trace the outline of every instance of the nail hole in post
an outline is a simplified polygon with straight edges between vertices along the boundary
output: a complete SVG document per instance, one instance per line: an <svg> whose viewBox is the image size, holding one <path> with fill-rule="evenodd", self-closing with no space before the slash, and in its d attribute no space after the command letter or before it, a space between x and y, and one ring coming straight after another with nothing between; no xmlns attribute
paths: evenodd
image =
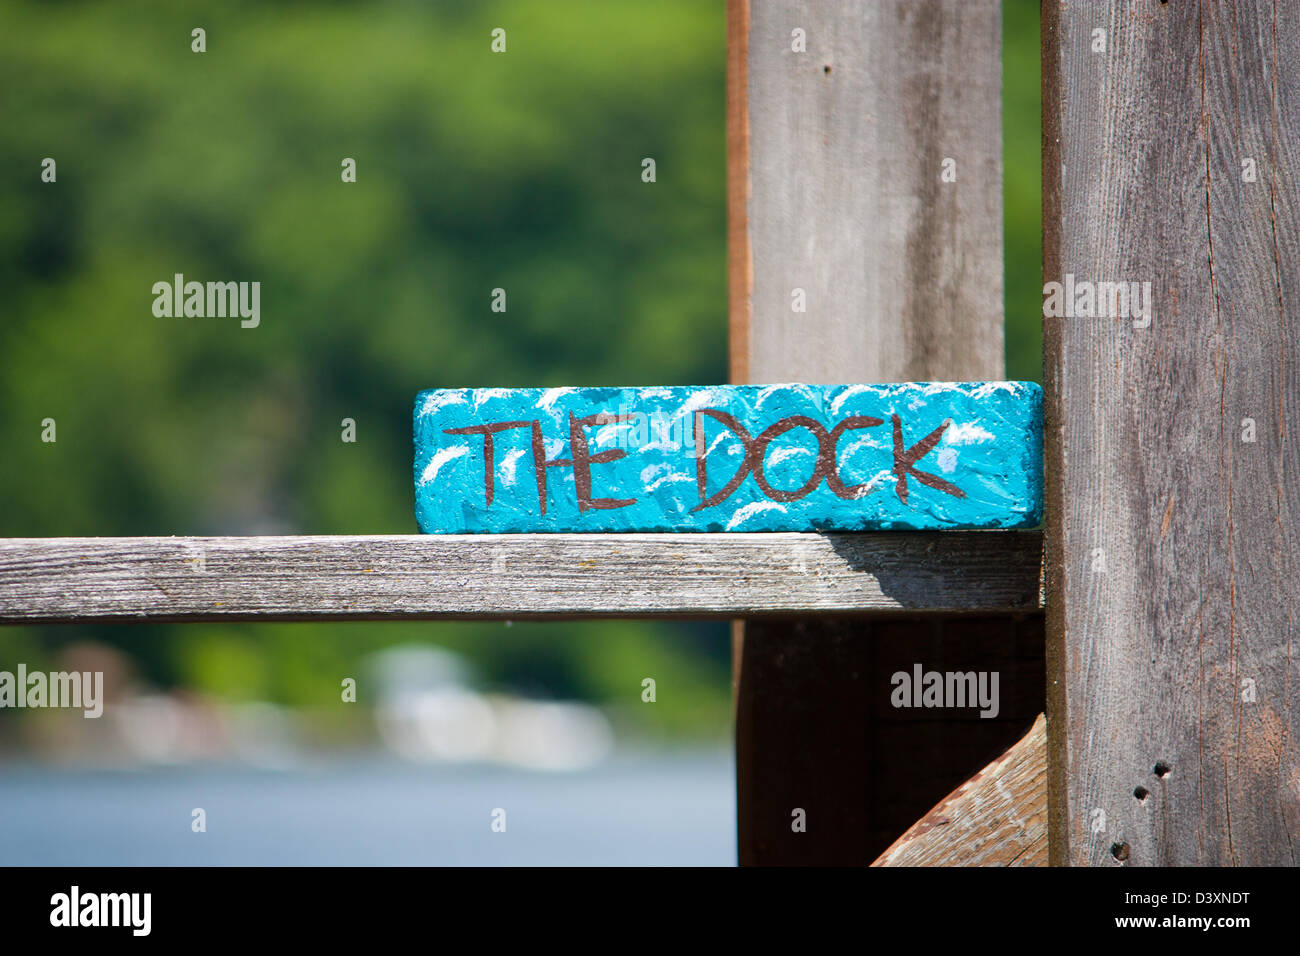
<svg viewBox="0 0 1300 956"><path fill-rule="evenodd" d="M1171 772L1171 767L1167 762L1160 760L1155 763L1153 770L1154 774L1159 778L1163 778Z"/></svg>
<svg viewBox="0 0 1300 956"><path fill-rule="evenodd" d="M1139 785L1134 789L1133 794L1136 799L1140 802L1144 802L1149 795L1149 791L1144 787Z"/></svg>
<svg viewBox="0 0 1300 956"><path fill-rule="evenodd" d="M1119 862L1126 862L1130 857L1130 846L1125 842L1123 843L1116 843L1111 846L1111 854Z"/></svg>

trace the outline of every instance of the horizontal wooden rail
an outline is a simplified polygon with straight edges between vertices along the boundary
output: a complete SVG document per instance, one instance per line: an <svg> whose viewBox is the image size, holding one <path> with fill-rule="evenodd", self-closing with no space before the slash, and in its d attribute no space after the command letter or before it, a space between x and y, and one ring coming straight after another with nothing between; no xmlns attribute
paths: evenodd
<svg viewBox="0 0 1300 956"><path fill-rule="evenodd" d="M507 619L597 617L751 618L801 614L867 614L1036 612L1041 607L1040 538L1038 532L891 532L887 533L584 534L68 538L0 539L0 623L70 623L91 621L279 619Z"/></svg>

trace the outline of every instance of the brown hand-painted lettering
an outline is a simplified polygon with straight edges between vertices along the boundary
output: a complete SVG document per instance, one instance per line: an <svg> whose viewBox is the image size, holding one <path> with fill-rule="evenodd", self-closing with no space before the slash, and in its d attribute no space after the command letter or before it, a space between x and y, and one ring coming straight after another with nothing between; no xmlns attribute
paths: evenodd
<svg viewBox="0 0 1300 956"><path fill-rule="evenodd" d="M925 485L959 498L964 498L965 494L960 488L934 475L916 470L912 465L935 447L946 428L951 424L951 420L946 420L928 435L911 448L904 450L901 419L896 413L892 417L894 462L893 473L897 476L896 492L900 500L906 505L908 497L907 476L912 476Z"/></svg>
<svg viewBox="0 0 1300 956"><path fill-rule="evenodd" d="M715 506L728 498L751 472L762 493L773 501L788 502L799 500L814 491L824 479L836 497L847 500L857 499L870 492L870 482L845 487L837 469L837 452L839 440L846 431L883 425L885 420L869 416L852 416L841 421L830 432L819 422L806 416L798 415L787 417L768 427L757 437L750 436L747 430L734 416L717 409L700 409L695 411L696 474L700 502L692 511ZM792 490L772 488L764 472L764 462L770 441L794 428L805 428L817 438L818 453L812 474L802 487ZM929 486L959 498L966 494L954 485L931 474L915 470L914 464L934 447L950 422L946 422L910 449L904 449L901 434L901 420L894 414L894 473L897 477L896 492L903 503L907 502L907 475ZM744 456L736 471L726 485L712 495L707 495L707 452L703 423L706 416L716 420L734 434L742 443Z"/></svg>
<svg viewBox="0 0 1300 956"><path fill-rule="evenodd" d="M592 455L584 429L588 426L609 424L635 420L634 416L603 413L577 418L569 412L571 459L552 459L545 463L547 467L572 466L574 471L577 502L581 513L591 509L612 509L624 507L635 503L636 499L592 498L591 465L618 460L626 456L626 451L622 449L610 449Z"/></svg>
<svg viewBox="0 0 1300 956"><path fill-rule="evenodd" d="M480 434L484 436L483 456L484 464L486 505L491 506L494 499L494 470L495 466L494 437L497 432L532 426L531 447L541 514L546 515L546 482L544 446L539 421L506 421L443 430L445 434Z"/></svg>

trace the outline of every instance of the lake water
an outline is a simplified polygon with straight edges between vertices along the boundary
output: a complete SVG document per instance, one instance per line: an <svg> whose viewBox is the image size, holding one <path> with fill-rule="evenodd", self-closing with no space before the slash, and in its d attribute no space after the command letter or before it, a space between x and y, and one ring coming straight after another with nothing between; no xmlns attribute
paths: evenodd
<svg viewBox="0 0 1300 956"><path fill-rule="evenodd" d="M636 756L623 752L592 769L570 773L532 772L488 766L414 766L366 759L288 770L206 767L135 770L70 770L11 764L0 765L0 865L640 865L734 866L736 862L734 764L729 751ZM191 832L193 808L206 810L206 833ZM495 809L505 809L506 832L492 832Z"/></svg>

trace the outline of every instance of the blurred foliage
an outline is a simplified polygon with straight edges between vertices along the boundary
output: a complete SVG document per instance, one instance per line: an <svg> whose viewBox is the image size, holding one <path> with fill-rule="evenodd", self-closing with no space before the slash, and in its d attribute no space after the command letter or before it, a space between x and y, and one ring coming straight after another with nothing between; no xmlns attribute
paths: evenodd
<svg viewBox="0 0 1300 956"><path fill-rule="evenodd" d="M0 536L413 532L410 405L419 389L441 386L706 383L726 380L724 3L698 0L320 3L8 2L0 10L0 280L6 294L0 326ZM260 696L303 707L337 699L340 676L357 673L362 655L393 642L435 641L469 656L490 687L635 704L643 676L657 677L660 703L633 712L667 730L729 731L727 627L634 621L564 624L319 624L10 629L0 633L0 659L38 663L67 642L91 637L126 649L149 680L244 699ZM1011 375L1037 378L1038 250L1037 4L1011 0L1005 13L1008 348ZM182 272L188 279L261 281L261 327L241 330L237 319L154 318L152 284ZM57 186L40 183L39 162L57 159ZM507 28L508 53L490 52L490 30ZM207 53L190 52L192 27L207 29ZM641 159L656 158L658 182L641 183ZM489 311L493 288L507 289L508 312ZM357 160L357 183L340 182L342 158ZM57 420L57 444L40 442L42 419ZM341 419L356 419L357 443L340 441Z"/></svg>
<svg viewBox="0 0 1300 956"><path fill-rule="evenodd" d="M1038 0L1005 0L1003 7L1003 91L1006 368L1009 379L1042 381L1042 299L1040 25Z"/></svg>

